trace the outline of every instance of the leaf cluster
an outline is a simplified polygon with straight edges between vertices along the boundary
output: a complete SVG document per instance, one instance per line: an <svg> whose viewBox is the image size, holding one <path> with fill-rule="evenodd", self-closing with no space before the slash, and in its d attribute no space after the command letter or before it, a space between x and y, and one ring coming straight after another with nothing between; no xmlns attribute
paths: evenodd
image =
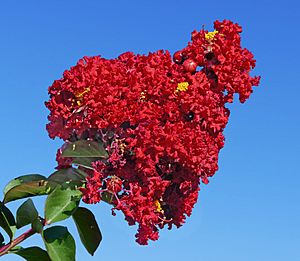
<svg viewBox="0 0 300 261"><path fill-rule="evenodd" d="M72 218L76 226L81 241L89 254L94 255L102 240L102 235L94 215L91 211L86 208L80 206L81 199L82 195L79 189L85 185L88 170L92 170L92 162L100 159L104 159L108 156L102 144L98 142L85 140L82 140L71 143L66 143L63 148L62 157L72 158L73 166L56 171L48 177L38 174L33 174L20 176L10 181L4 188L4 197L2 202L0 202L0 226L7 235L9 242L5 243L5 237L0 232L0 256L7 254L15 254L29 261L72 261L76 259L76 245L73 237L67 227L54 224L69 218ZM43 249L37 246L24 248L19 246L19 244L33 234L38 234L42 237L45 248ZM45 195L46 197L44 208L44 213L39 213L31 197ZM27 199L18 207L15 217L6 204L13 201ZM16 231L26 226L30 226L29 230L18 237L15 237Z"/></svg>

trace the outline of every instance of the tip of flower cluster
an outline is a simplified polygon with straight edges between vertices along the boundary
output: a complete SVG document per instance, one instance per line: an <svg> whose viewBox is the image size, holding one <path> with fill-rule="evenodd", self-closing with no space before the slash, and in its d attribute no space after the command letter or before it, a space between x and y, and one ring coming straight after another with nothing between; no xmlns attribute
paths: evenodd
<svg viewBox="0 0 300 261"><path fill-rule="evenodd" d="M211 40L216 36L214 35L218 34L218 31L216 30L212 31L214 32L209 32L205 34L205 39L209 41L210 40Z"/></svg>

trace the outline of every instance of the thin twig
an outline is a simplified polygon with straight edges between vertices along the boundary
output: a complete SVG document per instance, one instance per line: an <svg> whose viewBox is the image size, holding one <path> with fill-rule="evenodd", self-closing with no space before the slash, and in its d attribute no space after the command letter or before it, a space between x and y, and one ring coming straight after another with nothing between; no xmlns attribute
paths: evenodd
<svg viewBox="0 0 300 261"><path fill-rule="evenodd" d="M22 234L18 237L9 243L0 248L0 256L2 256L6 254L13 248L28 238L37 233L36 232L36 231L31 228L32 229L30 229Z"/></svg>

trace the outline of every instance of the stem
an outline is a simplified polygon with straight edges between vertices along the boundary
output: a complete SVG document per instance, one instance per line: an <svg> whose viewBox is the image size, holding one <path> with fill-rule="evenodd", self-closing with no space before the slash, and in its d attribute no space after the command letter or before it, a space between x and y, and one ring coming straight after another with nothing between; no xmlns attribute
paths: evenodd
<svg viewBox="0 0 300 261"><path fill-rule="evenodd" d="M22 242L36 233L36 230L35 232L32 228L22 234L18 237L9 243L4 246L0 248L0 256L2 256L6 254L13 248Z"/></svg>

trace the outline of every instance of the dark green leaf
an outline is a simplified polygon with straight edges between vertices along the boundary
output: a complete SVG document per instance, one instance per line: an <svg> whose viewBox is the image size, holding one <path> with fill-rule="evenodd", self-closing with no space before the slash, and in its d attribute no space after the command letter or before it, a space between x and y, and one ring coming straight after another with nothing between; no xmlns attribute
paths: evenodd
<svg viewBox="0 0 300 261"><path fill-rule="evenodd" d="M52 261L75 261L75 255L76 249L75 242L72 236L68 231L66 227L59 226L55 226L47 229L43 232L43 236L46 248L50 257Z"/></svg>
<svg viewBox="0 0 300 261"><path fill-rule="evenodd" d="M34 220L38 218L38 213L36 209L32 200L31 199L27 199L18 209L16 215L17 227L18 229L29 224L31 224Z"/></svg>
<svg viewBox="0 0 300 261"><path fill-rule="evenodd" d="M47 197L45 205L45 217L46 221L48 224L63 220L71 216L77 207L79 203L81 197L81 193L79 190L65 189L64 189L59 186Z"/></svg>
<svg viewBox="0 0 300 261"><path fill-rule="evenodd" d="M55 172L51 175L48 177L48 181L56 182L57 183L61 185L64 183L80 186L85 182L85 179L87 175L85 172L78 169L72 168L68 168L66 169L62 169Z"/></svg>
<svg viewBox="0 0 300 261"><path fill-rule="evenodd" d="M34 231L38 233L42 233L44 226L40 219L41 218L37 218L32 222L32 226L31 226Z"/></svg>
<svg viewBox="0 0 300 261"><path fill-rule="evenodd" d="M99 158L86 157L82 158L78 157L79 158L73 158L72 163L75 165L83 167L87 169L89 169L93 170L94 168L92 167L92 163L99 160Z"/></svg>
<svg viewBox="0 0 300 261"><path fill-rule="evenodd" d="M0 247L4 246L6 244L4 242L5 240L1 232L0 234Z"/></svg>
<svg viewBox="0 0 300 261"><path fill-rule="evenodd" d="M13 215L9 209L2 203L0 203L0 226L3 228L10 238L11 239L12 239L16 230L16 226L15 219Z"/></svg>
<svg viewBox="0 0 300 261"><path fill-rule="evenodd" d="M62 150L62 157L75 157L77 158L82 157L87 158L85 157L100 158L107 158L108 155L102 143L94 141L84 140L78 140L80 141L73 142L69 142L65 144Z"/></svg>
<svg viewBox="0 0 300 261"><path fill-rule="evenodd" d="M28 175L20 176L12 180L5 186L4 191L4 195L11 189L16 186L26 182L35 181L46 180L46 177L43 176L38 174L30 174L32 175Z"/></svg>
<svg viewBox="0 0 300 261"><path fill-rule="evenodd" d="M30 261L51 261L51 260L47 252L44 250L38 247L30 247L26 248L16 248L12 249L9 253L12 253L20 256L24 258L25 260Z"/></svg>
<svg viewBox="0 0 300 261"><path fill-rule="evenodd" d="M94 216L92 212L87 209L79 206L73 214L73 218L75 223L81 240L83 244L87 250L91 255L93 255L98 247L102 239L101 231L100 230Z"/></svg>
<svg viewBox="0 0 300 261"><path fill-rule="evenodd" d="M38 180L40 181L33 181L25 182L15 186L6 193L4 199L4 203L5 203L19 199L35 196L44 195L46 195L50 193L56 185L55 183L48 181L42 180Z"/></svg>
<svg viewBox="0 0 300 261"><path fill-rule="evenodd" d="M105 193L104 191L101 195L101 199L105 202L109 204L113 204L113 203L115 200L116 199L114 195L111 193L105 191Z"/></svg>

